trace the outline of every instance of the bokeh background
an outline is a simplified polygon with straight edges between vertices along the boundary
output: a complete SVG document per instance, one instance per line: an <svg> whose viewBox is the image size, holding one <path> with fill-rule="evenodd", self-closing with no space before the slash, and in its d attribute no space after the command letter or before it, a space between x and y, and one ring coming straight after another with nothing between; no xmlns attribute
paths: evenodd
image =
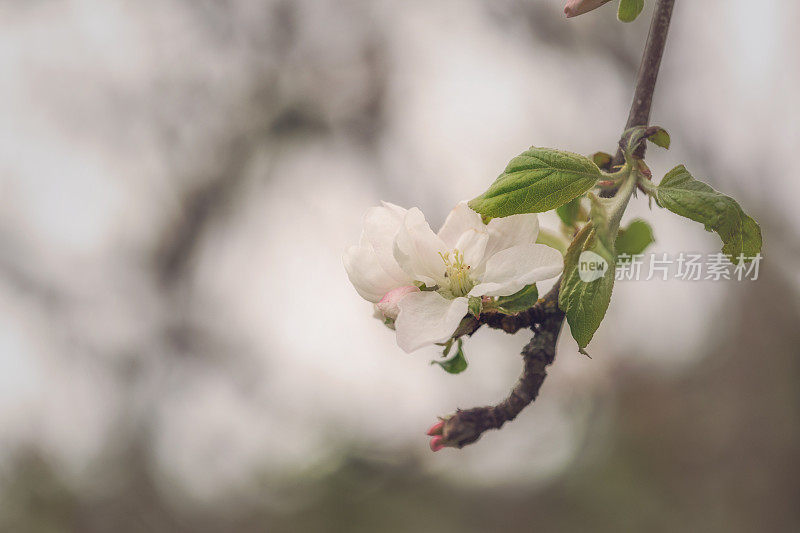
<svg viewBox="0 0 800 533"><path fill-rule="evenodd" d="M678 1L651 118L672 133L672 150L650 149L649 162L658 177L678 162L735 198L763 225L765 259L755 282L619 282L609 314L591 346L592 360L579 355L567 330L539 399L514 422L465 449L430 453L424 431L441 414L503 399L520 372L519 350L531 334L480 331L464 345L470 368L454 377L429 364L435 349L403 354L350 285L340 262L343 248L359 239L361 213L381 199L422 208L436 228L457 201L480 194L512 157L534 143L584 153L613 149L625 121L653 1L635 24L615 21L613 4L567 22L556 0L252 0L5 0L0 7L0 532L203 532L772 531L800 531L800 307L798 177L800 53L796 40L800 3L782 0L760 5L748 0ZM656 226L656 252L718 251L718 237L638 199L629 211Z"/></svg>

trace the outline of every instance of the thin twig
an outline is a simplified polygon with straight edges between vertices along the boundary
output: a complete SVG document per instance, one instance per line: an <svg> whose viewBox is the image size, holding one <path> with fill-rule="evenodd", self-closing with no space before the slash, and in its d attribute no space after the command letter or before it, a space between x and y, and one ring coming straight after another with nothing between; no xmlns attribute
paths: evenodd
<svg viewBox="0 0 800 533"><path fill-rule="evenodd" d="M472 334L483 324L512 333L524 328L531 328L534 332L534 338L522 351L524 369L517 383L507 398L495 406L487 406L458 411L446 419L441 429L442 443L448 446L460 448L477 441L486 430L501 428L504 423L512 420L537 397L546 376L546 368L554 361L556 344L565 316L558 306L560 279L553 288L529 310L517 315L501 315L497 313L487 313L473 323L467 333ZM659 69L665 45L674 4L674 0L658 0L653 16L648 37L636 81L633 100L625 130L638 125L647 126ZM614 161L618 164L622 162L622 153L618 152Z"/></svg>
<svg viewBox="0 0 800 533"><path fill-rule="evenodd" d="M627 130L636 126L648 126L653 97L661 62L667 39L674 4L674 0L659 0L656 5L644 51L637 75L633 98L625 128ZM625 161L621 148L618 148L612 165L620 165ZM644 158L645 143L641 143L635 155L640 158Z"/></svg>

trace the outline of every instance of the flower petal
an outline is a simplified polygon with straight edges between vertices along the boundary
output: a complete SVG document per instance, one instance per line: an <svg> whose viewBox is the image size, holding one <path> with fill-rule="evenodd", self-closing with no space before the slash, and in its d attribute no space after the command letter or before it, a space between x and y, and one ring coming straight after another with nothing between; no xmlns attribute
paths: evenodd
<svg viewBox="0 0 800 533"><path fill-rule="evenodd" d="M398 287L387 292L376 305L380 312L383 314L384 318L388 318L393 320L397 318L399 311L399 301L408 294L421 291L418 287L412 285Z"/></svg>
<svg viewBox="0 0 800 533"><path fill-rule="evenodd" d="M447 300L435 291L426 291L415 293L411 293L402 298L399 303L400 312L395 323L397 344L406 352L410 352L424 346L438 342L443 342L450 338L468 311L468 299L464 297Z"/></svg>
<svg viewBox="0 0 800 533"><path fill-rule="evenodd" d="M395 259L402 269L414 280L420 281L430 286L444 283L445 265L439 253L447 252L447 248L443 241L432 231L423 214L417 207L408 210L394 241L393 254Z"/></svg>
<svg viewBox="0 0 800 533"><path fill-rule="evenodd" d="M563 257L557 250L541 244L523 244L502 250L488 259L481 281L470 292L470 296L507 296L517 292L529 284L554 277L563 270Z"/></svg>
<svg viewBox="0 0 800 533"><path fill-rule="evenodd" d="M368 242L375 252L377 259L384 271L396 280L398 286L411 284L412 280L399 266L393 255L393 245L395 237L399 230L406 214L406 210L398 206L384 202L382 206L370 208L365 214L363 221L364 227L362 237L362 241Z"/></svg>
<svg viewBox="0 0 800 533"><path fill-rule="evenodd" d="M527 214L520 214L499 218L493 218L487 226L490 237L490 240L487 246L487 258L502 250L515 246L525 244L535 244L539 231L538 215L534 213Z"/></svg>
<svg viewBox="0 0 800 533"><path fill-rule="evenodd" d="M353 245L347 249L343 257L345 269L350 280L357 292L365 299L376 304L388 292L399 285L397 281L382 268L374 250L369 245Z"/></svg>
<svg viewBox="0 0 800 533"><path fill-rule="evenodd" d="M454 248L458 250L463 254L463 259L465 264L471 267L474 265L481 265L484 259L486 247L489 240L488 232L471 229L461 235Z"/></svg>
<svg viewBox="0 0 800 533"><path fill-rule="evenodd" d="M482 221L481 216L469 207L466 201L462 201L449 213L441 229L439 230L438 235L449 249L457 248L457 245L463 234L469 231L485 232L486 228Z"/></svg>

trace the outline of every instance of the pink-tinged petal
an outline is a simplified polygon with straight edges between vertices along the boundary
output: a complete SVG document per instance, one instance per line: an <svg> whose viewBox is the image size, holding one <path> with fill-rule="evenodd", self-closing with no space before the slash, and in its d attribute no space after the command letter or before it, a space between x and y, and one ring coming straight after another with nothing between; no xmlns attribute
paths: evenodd
<svg viewBox="0 0 800 533"><path fill-rule="evenodd" d="M409 286L404 286L393 289L387 292L376 305L385 318L396 319L399 313L399 303L402 298L411 293L421 291L418 287L411 285Z"/></svg>
<svg viewBox="0 0 800 533"><path fill-rule="evenodd" d="M611 0L569 0L565 6L564 11L567 17L568 18L580 15L597 8Z"/></svg>
<svg viewBox="0 0 800 533"><path fill-rule="evenodd" d="M443 441L443 437L441 436L435 436L431 439L430 443L430 447L433 452L437 452L445 447L445 444L441 441Z"/></svg>
<svg viewBox="0 0 800 533"><path fill-rule="evenodd" d="M427 435L432 436L441 435L443 430L444 425L444 421L439 421L439 422L430 427L427 432Z"/></svg>
<svg viewBox="0 0 800 533"><path fill-rule="evenodd" d="M424 346L445 341L450 338L457 328L462 319L468 312L468 299L464 297L448 300L435 291L423 291L408 294L399 301L400 312L395 322L397 344L406 352L411 352Z"/></svg>
<svg viewBox="0 0 800 533"><path fill-rule="evenodd" d="M470 208L466 202L462 201L449 213L438 235L449 249L456 248L459 240L463 234L470 231L485 232L485 227L479 214Z"/></svg>
<svg viewBox="0 0 800 533"><path fill-rule="evenodd" d="M557 276L563 269L563 258L560 252L550 247L540 244L527 244L509 248L494 255L487 262L485 271L479 283L470 292L470 296L507 296L515 293L527 285Z"/></svg>

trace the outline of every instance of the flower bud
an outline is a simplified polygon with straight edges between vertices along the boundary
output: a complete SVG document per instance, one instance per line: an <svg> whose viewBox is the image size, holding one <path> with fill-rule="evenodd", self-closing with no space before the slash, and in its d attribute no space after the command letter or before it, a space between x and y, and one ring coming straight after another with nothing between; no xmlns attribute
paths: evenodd
<svg viewBox="0 0 800 533"><path fill-rule="evenodd" d="M433 452L437 452L445 447L445 444L441 441L443 441L443 437L437 435L432 438L430 442L430 447Z"/></svg>
<svg viewBox="0 0 800 533"><path fill-rule="evenodd" d="M430 427L428 431L427 430L427 435L431 436L442 435L442 433L444 425L444 421L439 421L439 422Z"/></svg>
<svg viewBox="0 0 800 533"><path fill-rule="evenodd" d="M566 5L564 11L568 18L580 15L597 8L610 0L569 0Z"/></svg>
<svg viewBox="0 0 800 533"><path fill-rule="evenodd" d="M387 318L393 320L397 318L399 311L398 302L409 293L421 291L418 287L412 285L410 286L403 286L393 289L386 293L376 305L386 319Z"/></svg>

